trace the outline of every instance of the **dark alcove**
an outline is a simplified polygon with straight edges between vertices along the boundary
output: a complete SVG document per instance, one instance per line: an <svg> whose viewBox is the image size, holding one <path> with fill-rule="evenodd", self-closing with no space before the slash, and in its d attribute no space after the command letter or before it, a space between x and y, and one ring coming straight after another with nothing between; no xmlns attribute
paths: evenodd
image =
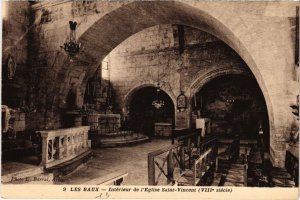
<svg viewBox="0 0 300 200"><path fill-rule="evenodd" d="M256 139L260 128L261 127L263 131L264 142L267 148L269 147L269 122L266 104L262 93L255 79L251 77L240 75L226 75L213 79L202 88L196 95L197 102L201 102L198 108L193 108L193 110L199 110L201 106L201 117L211 118L212 122L212 132L217 133L221 137L229 138L238 136L242 139Z"/></svg>
<svg viewBox="0 0 300 200"><path fill-rule="evenodd" d="M143 133L149 136L154 136L154 123L161 122L171 123L174 127L174 105L171 98L162 90L157 94L157 91L155 87L144 87L135 92L130 103L128 125L130 129L134 131ZM152 102L158 98L164 101L164 106L158 109L153 106Z"/></svg>

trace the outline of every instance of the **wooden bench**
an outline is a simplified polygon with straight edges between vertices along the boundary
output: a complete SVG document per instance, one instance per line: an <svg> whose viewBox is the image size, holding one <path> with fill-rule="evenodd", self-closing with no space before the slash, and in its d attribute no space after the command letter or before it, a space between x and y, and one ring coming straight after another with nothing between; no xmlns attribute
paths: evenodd
<svg viewBox="0 0 300 200"><path fill-rule="evenodd" d="M228 169L230 168L230 164L236 159L237 159L239 155L240 141L239 139L235 139L231 144L230 143L227 149L226 147L226 150L217 155L216 162L216 171L218 171L220 165L222 165L226 167L226 169Z"/></svg>

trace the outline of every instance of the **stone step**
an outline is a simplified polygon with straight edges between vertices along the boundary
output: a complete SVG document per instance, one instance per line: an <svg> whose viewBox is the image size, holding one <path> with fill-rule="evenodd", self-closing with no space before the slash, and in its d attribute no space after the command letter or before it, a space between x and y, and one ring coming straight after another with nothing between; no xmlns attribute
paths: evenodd
<svg viewBox="0 0 300 200"><path fill-rule="evenodd" d="M6 169L4 171L5 175L2 176L2 184L59 184L61 177L76 171L78 167L89 160L91 156L91 150L85 152L73 159L50 168L45 168L41 166L37 166L23 163L15 162L7 162L1 167Z"/></svg>
<svg viewBox="0 0 300 200"><path fill-rule="evenodd" d="M140 138L120 139L109 139L101 140L101 141L99 145L101 147L111 147L122 146L126 146L130 145L137 144L150 141L149 137L145 136Z"/></svg>
<svg viewBox="0 0 300 200"><path fill-rule="evenodd" d="M112 173L110 173L104 176L98 177L84 183L84 185L109 185L114 184L112 185L117 185L121 184L124 180L125 177L128 176L128 172L127 172L120 170Z"/></svg>
<svg viewBox="0 0 300 200"><path fill-rule="evenodd" d="M65 176L71 173L76 171L80 166L88 161L92 156L92 152L93 151L89 150L85 152L70 160L54 166L45 169L46 172L50 173L54 173L56 177L60 177Z"/></svg>
<svg viewBox="0 0 300 200"><path fill-rule="evenodd" d="M28 177L32 177L36 175L42 174L43 172L43 167L39 166L32 166L32 167L14 172L11 172L5 175L1 176L1 182L4 183L8 183L12 181L13 180L26 179Z"/></svg>

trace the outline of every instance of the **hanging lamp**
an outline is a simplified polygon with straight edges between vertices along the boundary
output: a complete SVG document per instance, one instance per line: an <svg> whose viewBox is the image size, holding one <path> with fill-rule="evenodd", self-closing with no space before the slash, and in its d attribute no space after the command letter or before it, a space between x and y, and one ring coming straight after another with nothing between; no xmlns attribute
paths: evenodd
<svg viewBox="0 0 300 200"><path fill-rule="evenodd" d="M158 67L158 76L156 90L156 95L157 93L156 99L152 101L152 105L157 109L159 109L165 105L164 101L163 100L159 98L159 96L161 89L159 75L159 65Z"/></svg>
<svg viewBox="0 0 300 200"><path fill-rule="evenodd" d="M180 93L177 98L177 110L178 112L182 112L186 110L187 106L187 97L185 95L183 90L182 89L182 80L181 75L183 71L182 68L183 70L183 56L182 58L182 63L180 69L180 79L179 81Z"/></svg>
<svg viewBox="0 0 300 200"><path fill-rule="evenodd" d="M76 54L80 52L81 48L81 43L78 42L76 38L76 29L78 24L75 20L74 22L74 9L72 12L73 17L73 21L69 21L70 33L70 34L66 41L61 48L65 50L65 52L69 54L70 57L74 57Z"/></svg>

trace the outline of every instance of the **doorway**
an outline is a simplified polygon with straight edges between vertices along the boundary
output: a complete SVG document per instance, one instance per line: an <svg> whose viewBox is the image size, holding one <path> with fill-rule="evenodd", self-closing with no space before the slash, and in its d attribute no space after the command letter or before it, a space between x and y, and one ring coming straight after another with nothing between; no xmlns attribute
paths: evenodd
<svg viewBox="0 0 300 200"><path fill-rule="evenodd" d="M167 93L161 90L157 93L156 87L149 87L144 87L140 89L133 94L132 99L129 105L129 117L128 124L131 130L142 133L150 137L154 137L154 123L171 123L174 128L175 112L174 105L172 100ZM158 98L164 102L164 104L161 108L157 108L151 103L156 99Z"/></svg>

